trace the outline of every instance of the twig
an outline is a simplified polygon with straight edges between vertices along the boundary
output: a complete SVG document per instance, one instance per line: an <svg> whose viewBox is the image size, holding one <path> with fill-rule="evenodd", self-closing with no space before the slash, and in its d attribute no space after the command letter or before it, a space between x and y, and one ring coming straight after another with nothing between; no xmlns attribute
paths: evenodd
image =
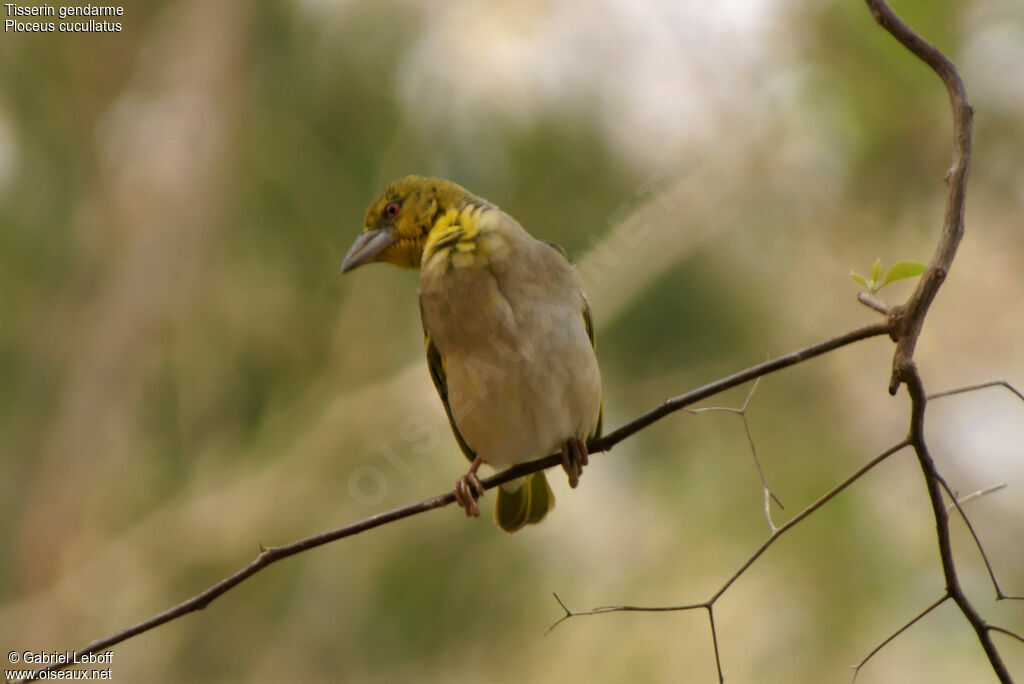
<svg viewBox="0 0 1024 684"><path fill-rule="evenodd" d="M769 486L758 456L747 418L746 413L761 378L759 377L753 384L743 404L739 409L728 407L706 407L698 409L685 409L693 415L709 412L725 412L737 415L741 418L747 439L762 486L764 512L771 534L777 530L771 515L771 501L775 501L778 506L784 511L785 507Z"/></svg>
<svg viewBox="0 0 1024 684"><path fill-rule="evenodd" d="M944 391L928 395L929 400L975 391L986 388L1002 386L1015 395L1024 402L1024 395L1012 385L1002 378L994 380Z"/></svg>
<svg viewBox="0 0 1024 684"><path fill-rule="evenodd" d="M930 454L924 436L924 414L927 400L923 385L915 364L911 363L904 378L912 402L911 415L910 439L923 473L936 524L938 546L947 592L958 606L965 617L974 629L995 673L1004 684L1012 684L1012 679L999 653L991 639L986 623L966 596L960 584L953 556L949 527L949 518L942 495L943 488L949 491L948 486L940 475Z"/></svg>
<svg viewBox="0 0 1024 684"><path fill-rule="evenodd" d="M854 671L851 680L851 684L856 681L857 676L862 668L868 661L888 644L943 603L951 597L947 593L901 627L882 642L876 647L863 659L856 665L852 666Z"/></svg>
<svg viewBox="0 0 1024 684"><path fill-rule="evenodd" d="M668 414L748 381L785 368L855 342L872 337L890 333L894 327L889 320L882 320L853 330L825 341L751 367L687 393L667 400L660 405L603 437L588 443L589 451L603 451Z"/></svg>
<svg viewBox="0 0 1024 684"><path fill-rule="evenodd" d="M947 483L943 480L941 484L953 502L946 506L947 515L952 508L956 508L972 537L985 565L996 594L996 600L1024 600L1024 596L1008 595L1003 592L984 548L973 526L962 507L962 503L949 488ZM988 488L989 491L995 491L1007 485L1003 484ZM976 492L964 499L968 500L972 497L980 496L980 492Z"/></svg>
<svg viewBox="0 0 1024 684"><path fill-rule="evenodd" d="M897 341L889 390L893 395L912 372L913 354L927 312L951 266L964 232L964 213L968 172L972 148L972 131L973 109L969 103L963 82L955 66L944 54L922 38L895 13L884 0L865 0L875 20L905 47L935 71L945 86L949 95L953 114L954 141L952 163L946 174L949 189L941 236L931 262L906 305L893 311L898 314Z"/></svg>
<svg viewBox="0 0 1024 684"><path fill-rule="evenodd" d="M972 501L1004 489L1008 486L1006 483L998 483L974 492L961 497L957 495L951 494L951 497L955 498L956 503L951 503L947 505L947 512L951 512L953 508L957 508L957 504L963 505Z"/></svg>
<svg viewBox="0 0 1024 684"><path fill-rule="evenodd" d="M709 620L709 624L712 637L716 666L719 680L719 684L724 684L725 673L722 669L717 636L717 632L715 624L713 606L709 604L707 607L707 612Z"/></svg>
<svg viewBox="0 0 1024 684"><path fill-rule="evenodd" d="M872 294L867 292L861 292L856 296L859 302L878 312L888 316L892 313L892 308L887 304L876 297Z"/></svg>
<svg viewBox="0 0 1024 684"><path fill-rule="evenodd" d="M962 507L963 504L1006 487L1005 483L997 484L960 498L949 489L944 481L944 487L952 502L945 507L948 513L955 507L974 540L985 565L996 593L996 600L1024 600L1024 596L1012 595L1005 594L1000 587L991 564L978 536ZM1003 378L951 389L927 395L928 400L947 397L993 387L1003 387L1019 398L1024 402L1024 395Z"/></svg>
<svg viewBox="0 0 1024 684"><path fill-rule="evenodd" d="M575 617L617 612L663 612L686 611L704 608L708 611L711 628L717 668L720 682L724 682L724 673L721 666L717 636L714 625L713 610L714 604L751 565L783 534L813 513L873 468L893 454L910 445L909 440L904 440L883 452L864 465L779 528L735 571L713 595L703 602L671 606L642 606L630 605L604 606L582 611L571 611L555 593L556 600L565 612L561 618L551 625L545 634L549 633L556 627L570 618Z"/></svg>
<svg viewBox="0 0 1024 684"><path fill-rule="evenodd" d="M996 675L1004 683L1012 681L1006 666L991 639L988 626L961 589L953 557L949 529L949 518L942 495L943 488L950 491L930 455L924 436L924 420L927 397L919 372L913 359L914 350L928 310L951 266L964 232L964 217L967 180L972 148L973 109L969 103L963 82L954 64L940 51L926 41L905 23L884 0L865 0L876 21L910 51L929 66L942 80L950 99L953 123L953 146L952 163L946 174L949 189L941 234L932 260L907 303L897 311L896 342L889 392L894 395L901 384L905 384L912 403L909 436L924 477L935 520L938 545L947 592L974 629ZM954 496L953 501L963 514Z"/></svg>
<svg viewBox="0 0 1024 684"><path fill-rule="evenodd" d="M574 611L568 608L558 595L553 592L554 597L564 611L564 615L552 624L545 632L545 637L563 622L572 617L586 616L617 612L678 612L705 608L709 605L708 601L678 606L656 606L652 607L625 605L601 606L581 611Z"/></svg>
<svg viewBox="0 0 1024 684"><path fill-rule="evenodd" d="M278 547L263 548L252 562L193 597L161 613L111 635L94 641L76 652L72 662L88 654L102 650L185 615L204 608L217 598L269 565L299 553L414 515L446 506L455 501L454 492L449 492L372 516L351 524ZM748 381L864 339L888 333L890 329L889 321L879 321L751 367L687 393L672 398L614 431L588 443L589 453L608 451L611 447L664 417L696 402ZM561 454L554 454L540 459L516 465L481 481L485 489L490 489L524 475L561 464ZM71 663L55 663L39 669L23 681L35 681L42 673L66 668Z"/></svg>
<svg viewBox="0 0 1024 684"><path fill-rule="evenodd" d="M1007 629L993 625L989 625L987 630L1001 633L1009 636L1015 639L1024 643L1024 637L1017 633Z"/></svg>
<svg viewBox="0 0 1024 684"><path fill-rule="evenodd" d="M1002 682L1010 681L1006 667L988 635L990 628L981 618L961 590L953 559L949 535L948 514L942 499L941 487L949 488L936 469L924 439L924 413L927 400L919 373L913 361L913 353L927 312L953 261L964 230L963 221L967 176L971 152L971 131L973 112L956 68L942 53L925 41L900 19L883 0L865 0L875 19L901 43L935 70L947 88L953 109L954 127L953 163L947 174L950 188L941 236L932 260L914 293L904 306L890 307L872 297L859 297L860 301L886 315L896 342L889 392L894 395L901 384L907 384L912 404L909 438L892 450L912 445L924 475L936 522L938 542L946 586L944 597L884 642L879 648L888 643L908 627L948 598L952 598L974 628L994 670ZM822 505L852 480L848 480L782 527L730 578L714 596L702 605L709 608L776 538ZM598 612L612 612L615 607L605 607ZM695 605L677 607L688 611ZM641 608L630 606L621 609L637 610ZM565 619L575 615L568 611ZM655 610L664 610L671 607L659 607ZM960 508L954 496L954 504Z"/></svg>
<svg viewBox="0 0 1024 684"><path fill-rule="evenodd" d="M713 604L774 542L786 532L814 512L888 457L909 445L909 440L904 440L883 452L864 465L783 525L762 544L757 550L725 583L708 601Z"/></svg>
<svg viewBox="0 0 1024 684"><path fill-rule="evenodd" d="M1000 483L978 491L961 498L957 497L948 487L945 482L942 482L952 502L945 507L949 513L955 507L974 540L985 565L996 593L996 600L1024 600L1024 596L1018 595L1009 595L1003 592L997 580L992 566L977 534L962 508L963 504L1006 487L1006 483ZM993 387L1003 387L1020 399L1024 402L1024 395L1012 385L1004 379L993 380L952 389L927 395L928 400L947 397Z"/></svg>
<svg viewBox="0 0 1024 684"><path fill-rule="evenodd" d="M713 600L681 606L662 607L620 606L604 606L582 611L572 611L562 600L557 593L552 593L555 599L563 610L565 614L551 625L544 633L545 637L563 622L573 617L593 615L614 612L677 612L701 609L706 609L708 616L718 677L720 684L724 682L725 673L722 668L713 611Z"/></svg>

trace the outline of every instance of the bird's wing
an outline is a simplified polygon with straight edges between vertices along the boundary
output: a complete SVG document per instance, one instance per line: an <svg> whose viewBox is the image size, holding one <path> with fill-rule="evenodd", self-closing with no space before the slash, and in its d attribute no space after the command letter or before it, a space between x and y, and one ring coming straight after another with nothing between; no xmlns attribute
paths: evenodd
<svg viewBox="0 0 1024 684"><path fill-rule="evenodd" d="M594 331L590 306L586 296L581 293L583 304L583 309L582 314L586 332L593 348L596 350ZM603 397L600 405L597 424L593 432L590 436L591 439L600 437L602 433L603 421ZM571 260L567 252L561 246L554 242L546 240L541 241L555 250L571 264Z"/></svg>
<svg viewBox="0 0 1024 684"><path fill-rule="evenodd" d="M449 400L447 382L447 376L444 361L433 341L422 314L422 298L420 306L424 333L428 369L432 380L442 402L452 430L459 446L466 457L472 462L476 456L475 452L467 445L455 422Z"/></svg>
<svg viewBox="0 0 1024 684"><path fill-rule="evenodd" d="M583 318L586 331L592 346L596 351L596 346L591 311L588 300L583 294ZM603 423L603 396L599 408L597 424L590 438L593 439L600 437L602 433Z"/></svg>

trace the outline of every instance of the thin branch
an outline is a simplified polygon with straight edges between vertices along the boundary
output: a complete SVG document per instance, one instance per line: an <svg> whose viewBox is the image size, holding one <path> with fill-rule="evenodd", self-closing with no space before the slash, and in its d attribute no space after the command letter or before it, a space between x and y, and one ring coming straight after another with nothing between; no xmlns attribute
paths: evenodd
<svg viewBox="0 0 1024 684"><path fill-rule="evenodd" d="M910 51L935 71L942 81L950 98L953 124L953 144L952 163L946 174L949 189L941 234L932 260L907 303L894 311L898 320L894 327L897 335L889 392L894 395L901 384L905 384L912 403L909 436L923 473L936 524L937 539L947 593L952 598L975 631L994 671L1002 683L1013 682L1006 666L992 641L986 624L961 588L954 561L950 539L949 518L942 494L943 488L950 491L930 455L924 436L924 420L927 397L913 355L927 312L950 268L963 235L967 180L972 148L973 109L969 103L963 82L954 64L940 51L926 41L905 23L884 0L865 0L876 21Z"/></svg>
<svg viewBox="0 0 1024 684"><path fill-rule="evenodd" d="M887 319L861 327L817 344L765 362L716 381L685 394L667 400L657 407L601 438L591 441L588 445L590 451L603 451L668 414L743 383L802 362L833 350L867 338L887 334L893 330L893 324Z"/></svg>
<svg viewBox="0 0 1024 684"><path fill-rule="evenodd" d="M565 615L554 623L545 631L544 636L546 636L562 622L567 619L573 616L574 614L565 604L561 599L556 592L552 592L556 601L562 608L565 614Z"/></svg>
<svg viewBox="0 0 1024 684"><path fill-rule="evenodd" d="M944 391L928 395L929 400L950 396L958 394L971 392L991 387L996 387L1000 386L1005 388L1024 402L1024 394L1004 379L997 379L985 382Z"/></svg>
<svg viewBox="0 0 1024 684"><path fill-rule="evenodd" d="M991 564L978 536L962 507L962 505L972 500L999 490L1006 487L1005 483L997 484L960 498L950 490L947 484L943 480L943 485L952 502L946 506L947 514L955 507L967 527L977 547L985 565L996 593L996 600L1024 600L1024 596L1012 595L1005 594L1000 587ZM927 395L927 400L947 397L993 387L1003 387L1019 398L1024 402L1024 395L1003 378L951 389Z"/></svg>
<svg viewBox="0 0 1024 684"><path fill-rule="evenodd" d="M616 606L604 606L582 611L572 611L562 600L557 593L552 593L555 599L563 610L565 614L551 625L544 633L545 637L563 622L573 617L593 615L614 612L677 612L693 610L702 608L706 609L708 614L717 671L720 684L724 683L724 671L722 670L716 629L714 619L712 602L708 601L684 606L662 607L649 607L624 605Z"/></svg>
<svg viewBox="0 0 1024 684"><path fill-rule="evenodd" d="M968 173L972 148L973 109L968 100L964 84L955 66L944 54L921 37L902 20L884 0L865 0L875 20L905 47L935 71L945 86L951 102L953 121L953 148L952 163L946 174L949 188L941 235L931 262L919 281L914 293L903 307L894 308L893 313L898 315L897 338L889 390L893 396L912 371L913 354L928 310L951 266L964 232L964 214Z"/></svg>
<svg viewBox="0 0 1024 684"><path fill-rule="evenodd" d="M1012 684L1012 678L990 636L986 623L966 596L960 584L953 556L949 525L949 518L942 495L942 490L950 491L948 486L940 475L930 454L924 436L924 417L927 400L923 385L915 364L911 362L904 377L911 403L910 439L923 473L936 524L936 531L939 551L947 592L958 606L965 617L974 629L994 671L1003 684Z"/></svg>
<svg viewBox="0 0 1024 684"><path fill-rule="evenodd" d="M943 485L952 502L946 506L947 514L955 507L967 527L977 547L985 565L996 593L996 600L1024 600L1024 596L1006 594L1002 591L980 539L963 509L962 505L972 500L1005 488L1005 483L997 484L960 498L950 490L947 484L943 481ZM927 395L927 400L947 397L993 387L1002 387L1024 401L1024 395L1012 385L1004 379L993 380L952 389Z"/></svg>
<svg viewBox="0 0 1024 684"><path fill-rule="evenodd" d="M705 602L679 606L646 606L618 605L602 606L581 611L572 611L561 599L556 592L552 594L560 606L566 613L549 627L543 634L547 635L563 622L573 617L588 616L607 613L628 612L678 612L698 609L708 607L709 603Z"/></svg>
<svg viewBox="0 0 1024 684"><path fill-rule="evenodd" d="M955 507L967 527L983 560L996 593L996 600L1024 600L1024 595L1009 595L1002 591L986 552L974 528L961 506L972 500L1005 488L1006 483L1000 483L978 491L961 498L957 497L943 480L943 485L952 502L946 506L947 514ZM1020 399L1024 402L1024 395L1012 385L1004 379L996 379L990 381L969 385L927 395L928 400L947 397L993 387L1003 387Z"/></svg>
<svg viewBox="0 0 1024 684"><path fill-rule="evenodd" d="M299 553L405 518L449 505L455 501L454 492L449 492L366 518L357 522L281 546L265 548L260 544L260 552L252 562L198 594L161 613L111 635L94 641L76 652L70 662L52 664L34 671L25 681L36 680L42 673L63 669L83 656L102 650L190 613L203 609L214 600L269 565ZM879 321L751 367L671 399L606 435L588 442L589 453L603 452L662 418L701 400L769 373L774 372L847 345L872 337L890 333L890 321ZM488 490L527 474L561 464L561 454L554 454L540 459L516 465L481 481L484 489Z"/></svg>
<svg viewBox="0 0 1024 684"><path fill-rule="evenodd" d="M724 673L722 669L718 642L713 613L714 604L729 588L781 535L817 510L877 465L898 451L911 444L909 440L905 440L878 455L774 532L729 578L710 598L703 602L673 606L640 606L632 605L604 606L582 611L571 611L557 594L553 594L565 614L549 627L545 634L549 633L559 625L572 617L594 615L617 612L670 612L687 611L704 608L708 611L717 670L720 684L724 683Z"/></svg>
<svg viewBox="0 0 1024 684"><path fill-rule="evenodd" d="M717 601L740 576L779 538L790 529L817 510L869 471L892 455L910 444L909 440L904 440L883 452L864 465L783 525L762 544L754 553L723 585L707 602L711 604Z"/></svg>
<svg viewBox="0 0 1024 684"><path fill-rule="evenodd" d="M951 597L948 592L888 637L876 647L863 659L856 665L852 666L854 671L851 680L851 684L856 681L857 676L862 668L868 661L888 644Z"/></svg>
<svg viewBox="0 0 1024 684"><path fill-rule="evenodd" d="M737 415L741 418L750 450L761 482L764 512L771 534L777 530L771 515L771 501L775 501L778 506L784 511L785 507L769 486L759 458L746 415L748 407L761 379L760 376L752 385L743 404L739 409L728 407L708 407L697 409L685 409L693 415L709 412L725 412Z"/></svg>
<svg viewBox="0 0 1024 684"><path fill-rule="evenodd" d="M979 492L969 495L963 501L959 500L947 485L944 479L941 483L953 503L946 505L947 516L952 508L956 508L971 535L982 558L996 593L996 600L1024 600L1024 596L1008 595L1003 592L997 580L995 573L978 535L962 507L962 503L972 497L981 496ZM994 491L1006 486L1004 484L991 487L987 491Z"/></svg>
<svg viewBox="0 0 1024 684"><path fill-rule="evenodd" d="M719 684L724 684L725 674L722 668L721 663L718 640L713 611L713 606L710 604L706 605L710 628L712 638L717 672L719 680Z"/></svg>
<svg viewBox="0 0 1024 684"><path fill-rule="evenodd" d="M956 504L962 505L1004 489L1008 486L1006 483L998 483L962 496L951 494L955 499L957 503L951 503L947 505L947 512L951 512L953 508L957 508Z"/></svg>
<svg viewBox="0 0 1024 684"><path fill-rule="evenodd" d="M993 625L988 625L988 630L1001 633L1009 636L1015 639L1024 643L1024 637L1017 633L1007 629Z"/></svg>
<svg viewBox="0 0 1024 684"><path fill-rule="evenodd" d="M892 313L892 307L885 303L869 292L861 292L856 296L859 302L880 313L887 316Z"/></svg>
<svg viewBox="0 0 1024 684"><path fill-rule="evenodd" d="M784 524L761 545L724 583L710 598L703 602L673 606L604 606L584 611L571 611L559 600L567 614L554 624L551 629L571 617L616 612L657 612L684 611L713 605L750 566L776 541L787 531L817 510L891 455L910 445L910 440L904 440L879 454Z"/></svg>
<svg viewBox="0 0 1024 684"><path fill-rule="evenodd" d="M774 534L777 530L771 515L771 501L774 500L779 507L784 510L785 507L769 486L760 462L745 411L739 413L742 420L748 443L761 481L762 488L764 512L771 534Z"/></svg>

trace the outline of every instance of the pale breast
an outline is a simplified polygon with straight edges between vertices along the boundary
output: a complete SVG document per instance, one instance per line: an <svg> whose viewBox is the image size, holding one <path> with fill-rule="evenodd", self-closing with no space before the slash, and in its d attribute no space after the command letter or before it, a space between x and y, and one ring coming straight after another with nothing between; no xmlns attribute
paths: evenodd
<svg viewBox="0 0 1024 684"><path fill-rule="evenodd" d="M498 234L508 247L499 257L456 265L449 256L448 263L424 262L420 280L424 322L444 361L448 380L449 400L456 425L467 444L492 466L499 468L555 452L568 437L587 437L596 427L600 410L600 378L596 360L584 325L582 296L577 276L571 265L551 247L533 239L508 217L509 226Z"/></svg>

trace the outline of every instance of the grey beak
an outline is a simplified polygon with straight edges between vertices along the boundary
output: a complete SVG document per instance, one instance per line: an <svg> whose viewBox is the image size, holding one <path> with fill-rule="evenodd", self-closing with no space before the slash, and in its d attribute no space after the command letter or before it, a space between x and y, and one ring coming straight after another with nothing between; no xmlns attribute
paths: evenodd
<svg viewBox="0 0 1024 684"><path fill-rule="evenodd" d="M346 255L341 265L341 273L345 273L359 266L376 261L381 252L393 243L394 239L385 228L363 232L355 241Z"/></svg>

